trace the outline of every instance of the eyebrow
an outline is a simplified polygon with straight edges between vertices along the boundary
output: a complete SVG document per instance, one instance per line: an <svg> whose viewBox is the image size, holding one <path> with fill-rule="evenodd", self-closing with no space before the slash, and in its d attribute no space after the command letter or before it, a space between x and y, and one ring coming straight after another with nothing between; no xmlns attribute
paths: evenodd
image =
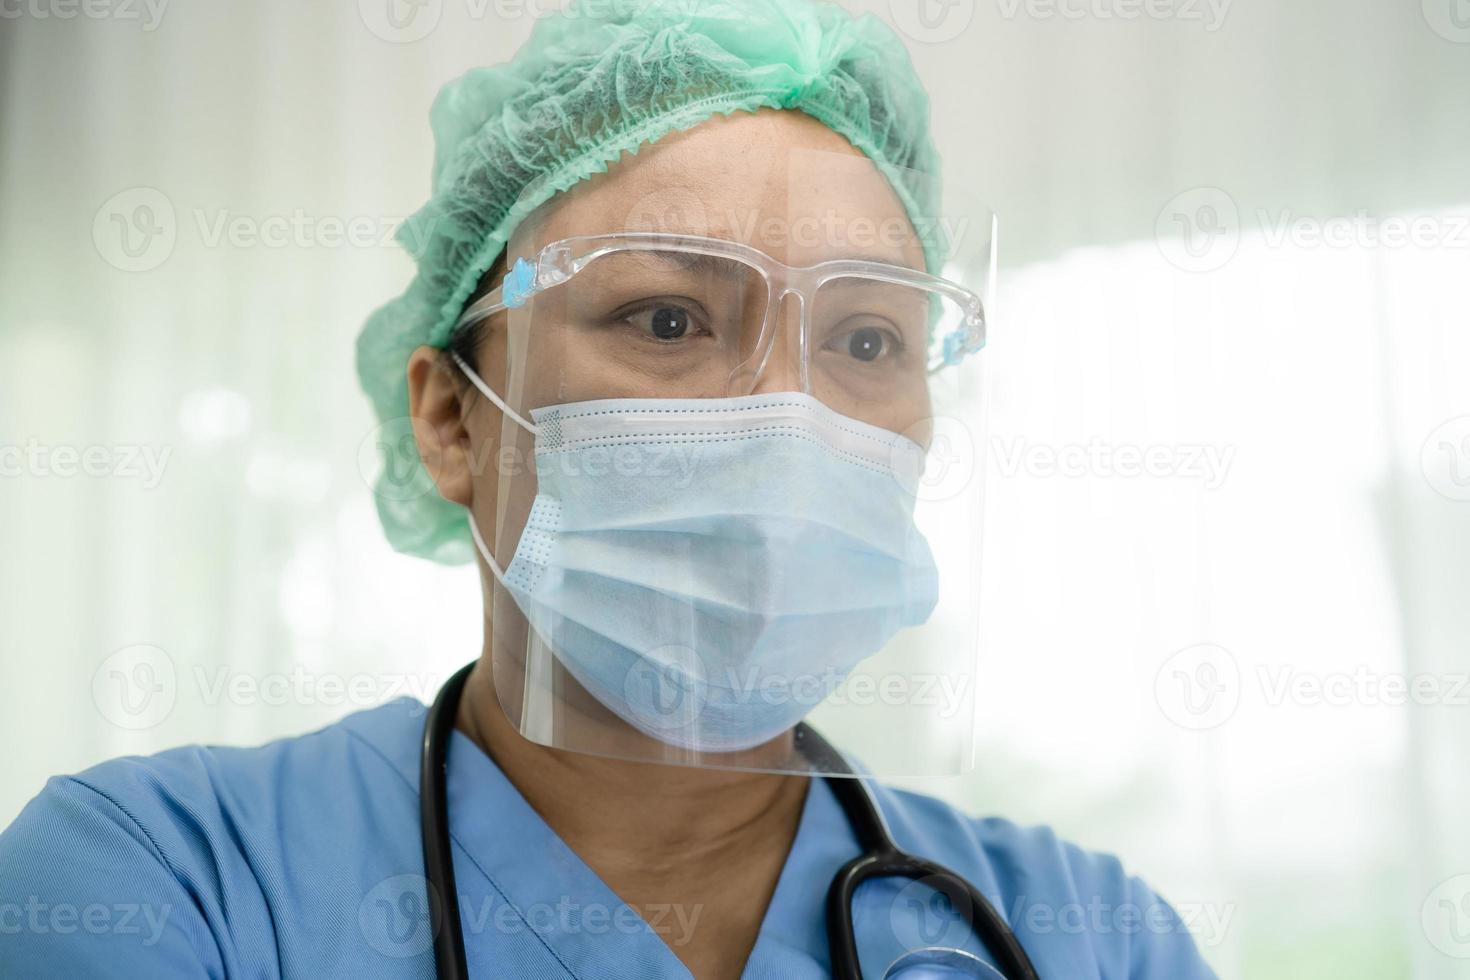
<svg viewBox="0 0 1470 980"><path fill-rule="evenodd" d="M741 260L723 256L714 256L702 253L689 253L651 250L637 254L654 256L660 263L675 271L711 274L731 279L758 271ZM823 264L834 261L872 262L910 271L926 271L890 257L879 257L854 253L844 253L823 259Z"/></svg>
<svg viewBox="0 0 1470 980"><path fill-rule="evenodd" d="M639 250L636 254L649 257L657 264L672 271L711 275L728 279L742 278L747 275L760 273L755 268L738 259L701 253L680 252L675 250Z"/></svg>

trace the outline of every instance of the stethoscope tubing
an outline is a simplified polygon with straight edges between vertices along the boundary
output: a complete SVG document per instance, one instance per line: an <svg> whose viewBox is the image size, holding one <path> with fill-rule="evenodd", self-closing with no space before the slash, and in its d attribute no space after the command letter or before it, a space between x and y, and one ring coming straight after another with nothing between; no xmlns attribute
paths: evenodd
<svg viewBox="0 0 1470 980"><path fill-rule="evenodd" d="M473 666L472 662L459 670L444 684L428 712L424 727L420 779L421 831L436 970L438 980L469 980L452 857L452 846L448 822L447 781L447 749L463 687Z"/></svg>

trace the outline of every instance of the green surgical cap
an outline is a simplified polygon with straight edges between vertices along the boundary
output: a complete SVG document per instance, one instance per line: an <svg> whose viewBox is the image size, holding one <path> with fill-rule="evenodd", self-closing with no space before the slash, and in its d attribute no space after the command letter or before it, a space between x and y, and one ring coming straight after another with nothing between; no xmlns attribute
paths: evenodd
<svg viewBox="0 0 1470 980"><path fill-rule="evenodd" d="M576 0L564 12L539 20L526 43L507 64L472 70L444 86L432 104L431 123L436 146L430 201L405 221L396 236L414 255L418 272L404 293L370 315L356 343L359 379L381 422L374 441L386 458L375 489L378 511L390 544L402 552L449 564L468 562L474 553L463 508L441 497L421 465L409 420L406 366L411 351L424 344L442 348L467 301L522 219L551 197L600 172L627 152L717 115L766 108L802 110L844 137L886 173L912 215L925 209L920 188L905 186L904 169L937 177L938 159L930 138L928 98L900 39L871 14L856 18L832 3L808 0Z"/></svg>

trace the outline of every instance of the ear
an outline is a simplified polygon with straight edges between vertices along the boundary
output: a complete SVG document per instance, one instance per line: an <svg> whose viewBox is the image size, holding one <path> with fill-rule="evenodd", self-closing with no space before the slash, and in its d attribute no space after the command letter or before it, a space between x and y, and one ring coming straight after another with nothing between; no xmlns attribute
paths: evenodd
<svg viewBox="0 0 1470 980"><path fill-rule="evenodd" d="M494 446L477 444L499 429L472 423L470 417L471 401L465 396L469 388L453 363L437 348L422 345L410 356L407 371L410 413L420 458L444 499L468 507L472 504L477 459L493 458ZM498 416L498 412L492 405L488 408Z"/></svg>

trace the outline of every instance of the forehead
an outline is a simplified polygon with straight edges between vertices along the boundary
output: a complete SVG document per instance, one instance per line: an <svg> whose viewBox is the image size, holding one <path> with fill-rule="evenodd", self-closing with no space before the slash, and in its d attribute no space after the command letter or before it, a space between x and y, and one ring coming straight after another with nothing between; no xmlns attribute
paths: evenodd
<svg viewBox="0 0 1470 980"><path fill-rule="evenodd" d="M543 205L515 234L514 252L531 255L542 245L562 238L627 231L653 231L725 238L756 246L778 260L794 266L812 265L831 258L860 257L923 269L923 251L904 206L881 171L841 136L801 112L765 110L712 118L624 156L603 173L582 182Z"/></svg>

